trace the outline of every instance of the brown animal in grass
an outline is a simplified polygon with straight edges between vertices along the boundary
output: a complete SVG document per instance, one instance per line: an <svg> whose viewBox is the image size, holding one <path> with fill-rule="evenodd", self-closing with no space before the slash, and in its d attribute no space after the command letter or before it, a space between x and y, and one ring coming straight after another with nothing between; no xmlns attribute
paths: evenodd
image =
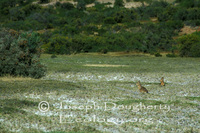
<svg viewBox="0 0 200 133"><path fill-rule="evenodd" d="M160 81L161 83L160 84L161 86L165 86L164 79L164 77L162 77Z"/></svg>
<svg viewBox="0 0 200 133"><path fill-rule="evenodd" d="M144 93L148 93L148 91L145 87L141 86L141 84L139 80L136 84L137 85L140 92Z"/></svg>

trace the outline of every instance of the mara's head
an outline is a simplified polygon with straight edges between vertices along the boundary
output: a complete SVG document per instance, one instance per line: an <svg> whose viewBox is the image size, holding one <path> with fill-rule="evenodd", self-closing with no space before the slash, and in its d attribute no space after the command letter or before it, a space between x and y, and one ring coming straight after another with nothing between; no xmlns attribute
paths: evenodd
<svg viewBox="0 0 200 133"><path fill-rule="evenodd" d="M161 80L164 80L164 77L162 77Z"/></svg>
<svg viewBox="0 0 200 133"><path fill-rule="evenodd" d="M136 84L138 87L142 85L141 84L139 80Z"/></svg>

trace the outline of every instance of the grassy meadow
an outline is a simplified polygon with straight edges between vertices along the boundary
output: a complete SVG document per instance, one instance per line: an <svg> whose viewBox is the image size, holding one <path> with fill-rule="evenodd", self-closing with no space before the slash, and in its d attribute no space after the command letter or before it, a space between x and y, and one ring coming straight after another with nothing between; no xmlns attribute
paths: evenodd
<svg viewBox="0 0 200 133"><path fill-rule="evenodd" d="M51 55L43 54L40 59L42 63L47 66L47 72L46 76L40 79L35 79L19 77L0 77L0 132L4 133L15 132L33 133L38 132L58 133L71 132L85 132L128 133L136 132L141 133L154 133L158 132L175 133L179 132L182 133L196 133L200 132L200 58L180 58L182 57L171 58L165 57L164 53L162 57L154 57L153 55L136 53L111 53L105 54L89 53L84 54L68 55L57 55L57 58L51 58ZM149 94L141 94L135 84L139 79L143 87L148 88ZM39 104L43 101L47 101L49 104L49 109L45 112L38 109L46 109L48 106ZM165 78L166 86L162 87L159 85L161 76Z"/></svg>

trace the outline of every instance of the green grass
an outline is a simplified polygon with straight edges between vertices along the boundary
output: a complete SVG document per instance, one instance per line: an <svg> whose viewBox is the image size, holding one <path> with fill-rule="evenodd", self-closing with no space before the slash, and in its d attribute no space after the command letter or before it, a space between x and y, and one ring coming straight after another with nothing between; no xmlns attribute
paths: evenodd
<svg viewBox="0 0 200 133"><path fill-rule="evenodd" d="M129 100L119 101L115 103L120 105L122 105L120 104L127 105L135 103L143 103L145 105L155 105L166 104L164 102L160 101L152 100L138 99L139 100L135 99L136 100Z"/></svg>
<svg viewBox="0 0 200 133"><path fill-rule="evenodd" d="M180 100L172 101L163 102L161 101L152 100L138 99L138 100L136 99L134 100L128 100L120 101L116 102L116 104L121 105L128 105L136 103L143 103L145 105L171 105L173 104L177 106L187 106L185 107L194 106L198 106L198 104L196 104L188 102L181 102Z"/></svg>
<svg viewBox="0 0 200 133"><path fill-rule="evenodd" d="M186 99L193 100L195 100L200 101L200 97L186 97Z"/></svg>
<svg viewBox="0 0 200 133"><path fill-rule="evenodd" d="M116 56L104 55L100 56L95 54L93 55L88 54L84 55L80 54L78 55L73 55L69 56L65 55L61 56L62 55L58 55L58 58L54 59L50 59L50 55L42 55L41 60L44 64L47 64L49 73L50 72L82 72L114 72L139 72L137 73L144 72L178 72L182 73L184 72L188 73L190 72L195 73L196 71L200 71L199 63L200 59L198 58L179 58L181 57L173 58L167 58L165 57L161 58L157 58L147 55L128 55ZM86 64L102 64L123 65L129 65L129 67L112 67L108 68L104 67L90 67L82 66Z"/></svg>
<svg viewBox="0 0 200 133"><path fill-rule="evenodd" d="M106 54L88 53L89 54L65 55L57 55L57 58L51 58L51 55L43 54L40 59L42 63L46 65L48 69L46 76L40 79L35 79L19 77L12 77L8 76L0 78L0 132L16 132L19 128L21 132L47 132L51 133L100 132L151 132L167 132L190 131L192 126L193 132L197 132L199 128L199 97L199 86L200 58L168 58L163 55L160 59L147 54L133 53L110 53ZM71 113L75 116L72 120L77 118L86 119L92 119L94 114L98 117L107 119L111 117L115 118L128 119L134 118L141 119L145 119L152 118L154 122L147 125L144 121L140 122L127 122L117 125L113 124L109 125L104 122L86 122L60 123L60 112L65 116ZM127 106L140 104L154 106L170 107L170 111L164 112L158 108L153 110L139 110L137 113L130 110L123 110L115 109L107 111L103 109L105 102L110 102L114 104ZM70 110L64 109L60 109L60 104L74 106L92 106L93 100L101 109L90 109L86 111L85 108L81 110L74 109ZM39 111L38 104L42 101L47 101L50 105L50 111L43 113ZM139 79L142 85L148 89L149 94L141 94L138 90L136 83ZM166 86L162 88L159 84L160 77L165 77ZM89 65L95 64L97 66L84 66ZM68 120L66 116L64 120Z"/></svg>

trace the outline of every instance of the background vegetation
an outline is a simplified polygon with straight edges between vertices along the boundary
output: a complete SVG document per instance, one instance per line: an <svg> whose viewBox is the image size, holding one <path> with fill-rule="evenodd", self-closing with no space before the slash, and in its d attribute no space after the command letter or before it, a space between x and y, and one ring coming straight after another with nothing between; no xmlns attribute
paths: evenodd
<svg viewBox="0 0 200 133"><path fill-rule="evenodd" d="M200 7L199 0L177 0L172 3L169 3L163 0L158 1L144 0L133 0L144 4L136 8L125 8L123 0L116 0L113 7L107 6L111 3L100 3L93 0L77 0L77 5L67 2L56 2L54 5L50 4L46 6L42 6L41 4L51 2L48 0L41 0L36 3L38 1L32 0L10 0L9 2L6 0L1 0L0 5L0 14L1 18L0 21L1 27L4 27L18 31L22 30L23 32L30 31L37 31L40 35L43 43L42 47L46 53L55 54L70 54L84 52L99 52L106 53L110 51L136 51L148 53L155 53L165 51L174 53L174 51L179 52L181 56L199 56L198 52L191 54L183 54L182 50L185 45L180 39L176 39L179 33L184 26L191 26L195 27L200 25ZM184 49L187 51L193 53L195 48L200 46L198 42L190 49ZM91 7L86 7L86 4L94 3L95 5ZM185 37L186 41L190 37ZM195 34L194 36L199 36L199 34Z"/></svg>

